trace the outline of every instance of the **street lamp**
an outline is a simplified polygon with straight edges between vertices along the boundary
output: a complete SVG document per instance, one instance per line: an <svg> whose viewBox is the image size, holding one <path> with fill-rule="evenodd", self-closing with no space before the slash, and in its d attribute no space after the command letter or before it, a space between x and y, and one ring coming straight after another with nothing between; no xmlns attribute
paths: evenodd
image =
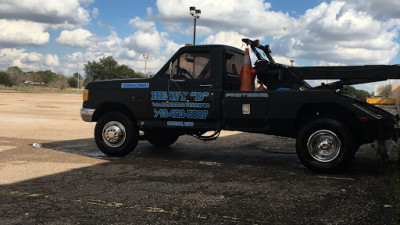
<svg viewBox="0 0 400 225"><path fill-rule="evenodd" d="M197 9L194 7L190 7L190 13L194 18L194 30L193 41L193 45L195 45L196 29L196 19L199 19L200 18L201 10Z"/></svg>
<svg viewBox="0 0 400 225"><path fill-rule="evenodd" d="M149 55L147 54L143 54L143 58L145 59L145 73L146 75L147 64L147 60L149 57Z"/></svg>

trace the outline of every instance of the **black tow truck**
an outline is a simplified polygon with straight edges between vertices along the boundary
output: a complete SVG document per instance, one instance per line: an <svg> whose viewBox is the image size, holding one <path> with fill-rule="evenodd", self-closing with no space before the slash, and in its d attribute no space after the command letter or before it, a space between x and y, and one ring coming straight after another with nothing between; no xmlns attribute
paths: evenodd
<svg viewBox="0 0 400 225"><path fill-rule="evenodd" d="M351 162L360 145L377 141L383 147L385 140L397 139L399 117L379 108L343 94L340 89L346 85L400 78L400 66L377 65L373 66L293 67L276 63L271 56L269 46L260 45L258 41L243 39L256 55L257 59L254 65L262 90L240 91L241 80L239 79L245 56L242 50L227 45L209 45L185 46L178 50L159 72L150 78L123 79L91 82L85 87L83 107L80 113L83 120L87 122L97 122L94 133L96 144L103 153L112 156L123 156L132 152L140 140L146 140L156 146L165 147L173 144L182 135L191 135L202 140L212 140L218 137L220 130L229 130L260 133L288 137L296 139L296 151L299 159L307 167L316 172L336 172L345 169ZM312 87L304 81L316 79L337 79L333 83Z"/></svg>

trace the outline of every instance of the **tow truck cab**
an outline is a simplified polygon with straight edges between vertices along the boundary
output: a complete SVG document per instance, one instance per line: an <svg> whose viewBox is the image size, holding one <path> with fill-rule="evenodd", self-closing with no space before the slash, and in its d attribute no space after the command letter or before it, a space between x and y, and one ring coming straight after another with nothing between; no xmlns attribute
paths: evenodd
<svg viewBox="0 0 400 225"><path fill-rule="evenodd" d="M203 46L187 46L182 48L163 66L159 72L150 78L100 81L90 83L85 87L89 97L83 104L82 112L85 121L95 122L106 112L122 109L131 114L141 128L148 129L159 127L176 127L194 129L221 129L223 125L222 95L224 91L232 91L239 90L240 86L239 74L243 63L243 51L232 47L220 45L207 45Z"/></svg>

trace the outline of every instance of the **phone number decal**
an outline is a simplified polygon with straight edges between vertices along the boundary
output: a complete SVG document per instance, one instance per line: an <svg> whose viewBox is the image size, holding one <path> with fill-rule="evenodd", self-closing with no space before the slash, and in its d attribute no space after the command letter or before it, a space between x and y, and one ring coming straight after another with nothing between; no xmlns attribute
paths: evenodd
<svg viewBox="0 0 400 225"><path fill-rule="evenodd" d="M194 110L188 109L190 110L178 109L170 109L172 110L164 109L154 109L154 117L157 118L172 118L185 119L183 118L190 119L206 119L208 115L208 111L206 110Z"/></svg>

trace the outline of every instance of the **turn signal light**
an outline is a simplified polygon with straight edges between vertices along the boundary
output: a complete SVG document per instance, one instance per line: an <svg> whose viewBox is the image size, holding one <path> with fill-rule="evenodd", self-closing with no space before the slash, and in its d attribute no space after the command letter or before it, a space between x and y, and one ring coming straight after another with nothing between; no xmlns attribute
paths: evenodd
<svg viewBox="0 0 400 225"><path fill-rule="evenodd" d="M83 101L88 101L89 99L89 91L90 90L86 89L84 90L83 91Z"/></svg>
<svg viewBox="0 0 400 225"><path fill-rule="evenodd" d="M368 120L368 117L362 117L361 116L360 121L365 122L369 121Z"/></svg>

